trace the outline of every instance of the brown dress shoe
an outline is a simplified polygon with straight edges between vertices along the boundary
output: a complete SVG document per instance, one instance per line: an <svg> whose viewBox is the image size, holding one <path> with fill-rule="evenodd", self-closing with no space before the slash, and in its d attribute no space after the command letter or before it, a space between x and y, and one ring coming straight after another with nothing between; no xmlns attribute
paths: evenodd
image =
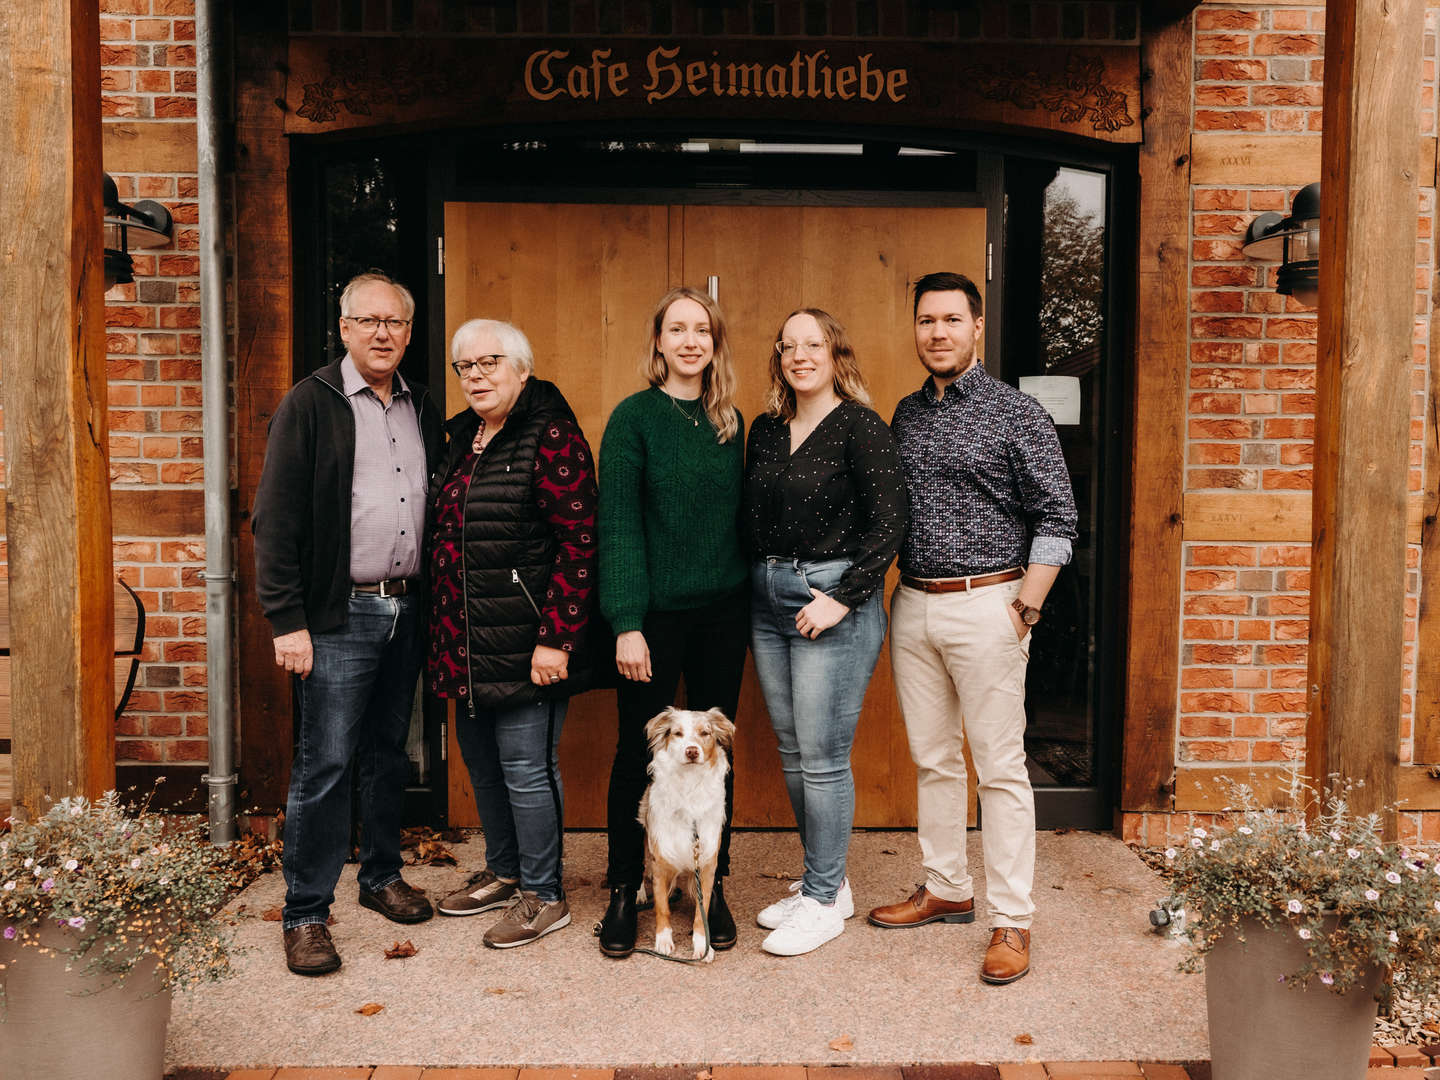
<svg viewBox="0 0 1440 1080"><path fill-rule="evenodd" d="M333 972L341 966L341 960L333 944L327 926L322 923L306 923L284 931L283 936L287 965L290 971L298 975L317 976Z"/></svg>
<svg viewBox="0 0 1440 1080"><path fill-rule="evenodd" d="M884 928L912 928L936 921L952 923L971 923L974 919L974 903L973 898L958 902L945 900L932 895L922 884L911 897L898 903L873 909L867 917L871 924Z"/></svg>
<svg viewBox="0 0 1440 1080"><path fill-rule="evenodd" d="M981 980L991 984L1006 984L1016 981L1029 972L1029 961L1030 931L1012 927L994 928L980 973Z"/></svg>
<svg viewBox="0 0 1440 1080"><path fill-rule="evenodd" d="M425 921L433 917L433 908L424 894L401 879L397 880L375 892L359 891L358 900L361 906L378 912L390 920L398 923L411 924Z"/></svg>

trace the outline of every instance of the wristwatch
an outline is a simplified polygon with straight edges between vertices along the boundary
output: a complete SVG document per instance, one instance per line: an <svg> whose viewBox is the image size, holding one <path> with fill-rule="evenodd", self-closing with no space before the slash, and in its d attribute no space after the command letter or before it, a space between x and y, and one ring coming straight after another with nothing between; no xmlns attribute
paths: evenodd
<svg viewBox="0 0 1440 1080"><path fill-rule="evenodd" d="M1011 605L1018 614L1024 624L1032 627L1038 623L1042 616L1042 609L1037 607L1028 607L1018 596Z"/></svg>

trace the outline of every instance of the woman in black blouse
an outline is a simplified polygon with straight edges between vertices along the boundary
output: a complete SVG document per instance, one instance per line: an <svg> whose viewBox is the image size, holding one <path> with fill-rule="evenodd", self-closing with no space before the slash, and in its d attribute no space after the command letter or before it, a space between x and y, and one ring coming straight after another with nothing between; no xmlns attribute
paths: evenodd
<svg viewBox="0 0 1440 1080"><path fill-rule="evenodd" d="M824 311L805 307L788 316L776 337L766 413L754 422L748 443L744 498L745 523L752 557L752 649L757 673L777 737L787 789L805 851L804 875L792 894L762 910L756 920L771 931L761 947L780 956L808 952L839 935L855 907L844 869L855 805L850 755L861 706L886 630L882 579L904 536L907 514L900 458L888 426L869 406L865 384L842 326Z"/></svg>

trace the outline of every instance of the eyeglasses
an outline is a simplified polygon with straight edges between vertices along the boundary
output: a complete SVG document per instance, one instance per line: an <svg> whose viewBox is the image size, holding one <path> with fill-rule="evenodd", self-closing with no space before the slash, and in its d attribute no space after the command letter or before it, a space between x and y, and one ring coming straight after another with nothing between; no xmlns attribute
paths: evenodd
<svg viewBox="0 0 1440 1080"><path fill-rule="evenodd" d="M820 341L814 341L799 343L784 341L775 343L775 350L781 358L788 358L795 355L799 351L812 356L824 354L827 349L827 343Z"/></svg>
<svg viewBox="0 0 1440 1080"><path fill-rule="evenodd" d="M474 360L463 360L455 361L451 365L457 376L462 379L478 374L488 377L494 374L498 367L501 360L506 358L506 354L493 354L481 356Z"/></svg>
<svg viewBox="0 0 1440 1080"><path fill-rule="evenodd" d="M382 323L391 334L398 334L410 326L413 320L394 318L380 318L369 316L342 316L342 318L352 322L361 332L368 335L376 332Z"/></svg>

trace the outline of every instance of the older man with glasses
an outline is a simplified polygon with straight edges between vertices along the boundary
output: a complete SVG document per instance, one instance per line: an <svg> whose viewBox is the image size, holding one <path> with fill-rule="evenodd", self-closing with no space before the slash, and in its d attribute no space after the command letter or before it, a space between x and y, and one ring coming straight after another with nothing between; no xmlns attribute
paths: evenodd
<svg viewBox="0 0 1440 1080"><path fill-rule="evenodd" d="M424 386L403 379L397 370L409 342L415 304L409 291L382 274L369 272L350 280L341 297L340 332L347 354L297 383L282 400L270 423L265 462L253 509L257 599L273 630L276 663L292 675L298 709L296 746L286 813L284 867L287 890L282 923L287 965L296 974L321 976L342 963L326 927L335 887L350 848L352 770L361 803L359 903L398 923L419 923L434 914L429 901L401 878L401 813L409 765L405 747L423 647L422 548L428 478L441 450L440 418Z"/></svg>

